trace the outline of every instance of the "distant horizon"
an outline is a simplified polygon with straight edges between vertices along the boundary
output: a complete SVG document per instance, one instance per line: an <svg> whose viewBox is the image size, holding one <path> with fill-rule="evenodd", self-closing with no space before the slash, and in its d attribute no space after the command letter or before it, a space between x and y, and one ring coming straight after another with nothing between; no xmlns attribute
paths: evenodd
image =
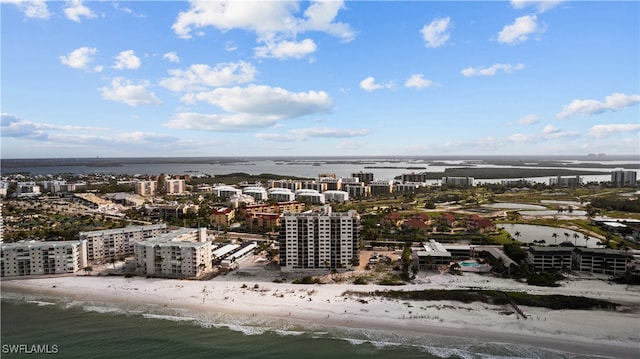
<svg viewBox="0 0 640 359"><path fill-rule="evenodd" d="M390 154L388 155L223 155L211 156L207 155L195 156L131 156L125 157L121 156L71 157L28 157L0 158L0 161L41 160L81 160L85 161L94 160L133 160L140 159L153 160L200 159L259 159L263 160L274 159L280 160L293 159L312 159L316 160L331 159L398 159L453 160L462 160L466 159L475 160L504 158L517 159L538 159L543 160L548 159L552 160L571 159L605 159L620 160L624 159L640 161L640 154L559 154L555 155L535 154L509 155L483 155L479 154L459 155L406 155Z"/></svg>

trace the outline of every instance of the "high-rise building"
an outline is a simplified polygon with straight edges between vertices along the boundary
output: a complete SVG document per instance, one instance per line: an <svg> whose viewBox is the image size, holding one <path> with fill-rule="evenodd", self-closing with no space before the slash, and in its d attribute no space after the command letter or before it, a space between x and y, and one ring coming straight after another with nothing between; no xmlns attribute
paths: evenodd
<svg viewBox="0 0 640 359"><path fill-rule="evenodd" d="M140 180L135 182L134 187L135 185L135 193L140 195L143 196L151 196L155 195L157 188L157 181L149 180Z"/></svg>
<svg viewBox="0 0 640 359"><path fill-rule="evenodd" d="M474 182L474 177L470 177L466 176L468 177L442 177L442 185L461 187L472 187Z"/></svg>
<svg viewBox="0 0 640 359"><path fill-rule="evenodd" d="M352 172L351 177L358 178L360 182L367 184L373 181L374 179L374 174L371 172L365 172L359 171L361 172L353 173Z"/></svg>
<svg viewBox="0 0 640 359"><path fill-rule="evenodd" d="M331 206L325 205L317 212L311 212L294 214L286 213L282 215L280 225L280 263L282 271L331 270L349 270L359 264L359 248L360 218L355 209L345 213L332 213Z"/></svg>
<svg viewBox="0 0 640 359"><path fill-rule="evenodd" d="M637 173L634 171L626 171L620 170L611 172L611 183L617 187L634 187L637 183Z"/></svg>

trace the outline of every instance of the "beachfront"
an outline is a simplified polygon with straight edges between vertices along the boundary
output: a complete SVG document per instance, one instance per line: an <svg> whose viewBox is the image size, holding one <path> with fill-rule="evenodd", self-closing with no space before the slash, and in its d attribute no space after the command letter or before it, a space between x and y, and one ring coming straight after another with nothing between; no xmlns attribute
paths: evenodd
<svg viewBox="0 0 640 359"><path fill-rule="evenodd" d="M198 281L90 276L84 275L36 279L2 280L3 296L34 298L60 298L64 300L95 302L117 307L148 306L154 313L176 309L189 311L194 317L215 313L231 316L247 325L289 321L305 327L340 327L373 329L390 332L427 333L433 335L479 338L488 341L531 345L577 353L618 357L635 357L640 351L640 318L638 314L638 301L640 288L614 284L601 280L575 278L556 288L531 287L508 279L490 278L475 274L456 276L445 274L431 274L417 278L416 284L397 287L345 284L350 282L316 285L299 285L288 283L273 283L268 277L248 272L217 277L210 281ZM384 290L456 289L478 288L502 290L525 291L536 294L553 294L576 295L608 300L621 304L617 311L552 310L536 307L521 307L527 318L520 317L509 307L476 302L468 304L450 301L405 301L355 295L350 292L370 292Z"/></svg>

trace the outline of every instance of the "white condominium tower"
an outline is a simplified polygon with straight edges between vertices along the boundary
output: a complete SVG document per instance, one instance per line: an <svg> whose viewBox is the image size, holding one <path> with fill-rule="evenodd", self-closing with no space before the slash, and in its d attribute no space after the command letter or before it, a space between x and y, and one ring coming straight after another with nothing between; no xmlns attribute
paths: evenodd
<svg viewBox="0 0 640 359"><path fill-rule="evenodd" d="M359 244L360 218L355 210L344 213L332 213L330 205L325 205L317 212L295 213L286 213L281 216L280 239L280 263L282 271L329 270L349 270L359 264Z"/></svg>

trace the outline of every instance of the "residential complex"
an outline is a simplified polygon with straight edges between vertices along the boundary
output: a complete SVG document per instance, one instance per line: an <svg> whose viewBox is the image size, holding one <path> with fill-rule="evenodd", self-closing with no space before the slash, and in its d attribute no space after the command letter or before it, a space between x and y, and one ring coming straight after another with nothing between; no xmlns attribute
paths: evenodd
<svg viewBox="0 0 640 359"><path fill-rule="evenodd" d="M189 278L196 278L212 271L212 246L206 235L206 228L195 229L184 228L135 243L134 248L136 271L141 274L151 276Z"/></svg>
<svg viewBox="0 0 640 359"><path fill-rule="evenodd" d="M58 274L73 273L87 267L86 242L82 241L50 241L48 242L32 241L30 242L21 242L6 244L2 244L1 248L0 263L0 273L2 277Z"/></svg>
<svg viewBox="0 0 640 359"><path fill-rule="evenodd" d="M133 255L134 243L149 238L155 237L167 232L167 224L152 224L154 225L134 226L130 226L122 228L83 232L79 233L79 239L86 242L86 254L89 262L107 262L119 258Z"/></svg>
<svg viewBox="0 0 640 359"><path fill-rule="evenodd" d="M620 170L611 172L611 183L617 187L631 187L636 186L637 182L637 175L636 171L624 171Z"/></svg>
<svg viewBox="0 0 640 359"><path fill-rule="evenodd" d="M317 212L309 212L296 214L292 213L282 214L280 226L280 260L281 270L286 271L327 270L331 269L340 270L350 270L359 263L359 246L360 218L355 210L344 213L333 213L330 206L325 205Z"/></svg>

